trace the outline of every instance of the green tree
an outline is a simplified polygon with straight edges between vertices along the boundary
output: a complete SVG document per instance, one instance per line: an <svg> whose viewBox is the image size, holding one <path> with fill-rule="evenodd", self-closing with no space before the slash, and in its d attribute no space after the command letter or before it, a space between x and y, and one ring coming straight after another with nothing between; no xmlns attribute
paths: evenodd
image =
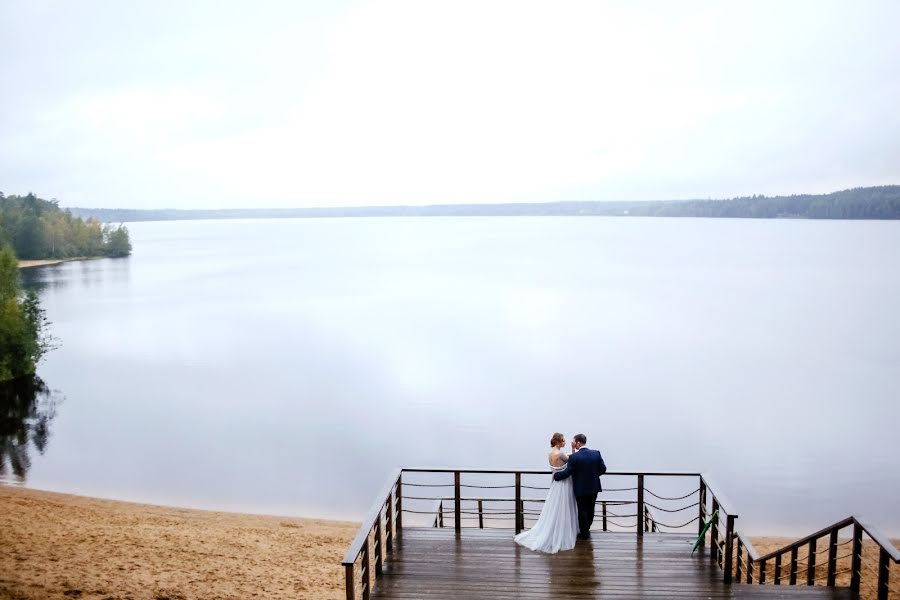
<svg viewBox="0 0 900 600"><path fill-rule="evenodd" d="M22 294L18 282L18 266L16 257L11 248L7 246L0 248L0 382L25 375L33 374L37 365L44 353L52 348L53 341L46 333L47 321L36 294L32 292Z"/></svg>
<svg viewBox="0 0 900 600"><path fill-rule="evenodd" d="M106 254L111 257L122 257L130 255L132 249L127 228L123 224L115 228L108 225L103 228L103 235Z"/></svg>
<svg viewBox="0 0 900 600"><path fill-rule="evenodd" d="M7 242L11 244L17 256L21 259L63 258L109 256L118 257L130 255L131 246L127 230L123 227L103 227L100 222L92 218L84 219L73 216L70 211L60 209L56 200L44 200L32 194L24 196L5 196L0 193L0 243Z"/></svg>

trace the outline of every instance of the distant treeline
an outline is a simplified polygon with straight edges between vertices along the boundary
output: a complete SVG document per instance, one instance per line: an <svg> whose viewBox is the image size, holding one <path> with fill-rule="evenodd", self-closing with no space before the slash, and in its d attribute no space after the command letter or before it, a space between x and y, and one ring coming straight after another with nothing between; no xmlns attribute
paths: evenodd
<svg viewBox="0 0 900 600"><path fill-rule="evenodd" d="M900 219L900 185L857 188L821 195L800 195L768 197L760 195L722 200L631 201L583 201L539 203L483 204L275 209L179 210L98 209L70 208L74 215L106 222L215 219L351 217L444 216L645 216L668 217L852 219Z"/></svg>
<svg viewBox="0 0 900 600"><path fill-rule="evenodd" d="M99 219L89 217L85 220L69 211L61 209L56 201L43 200L30 193L25 196L6 196L0 191L0 246L10 245L19 259L38 259L105 256L115 257L126 256L132 251L128 231L124 226L103 225Z"/></svg>

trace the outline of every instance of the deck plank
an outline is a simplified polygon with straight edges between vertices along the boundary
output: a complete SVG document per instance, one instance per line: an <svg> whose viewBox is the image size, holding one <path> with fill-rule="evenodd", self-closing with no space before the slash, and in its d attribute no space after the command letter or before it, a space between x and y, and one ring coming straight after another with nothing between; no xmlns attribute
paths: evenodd
<svg viewBox="0 0 900 600"><path fill-rule="evenodd" d="M857 598L848 589L796 586L725 585L721 580L721 572L707 554L691 553L692 536L675 534L646 534L641 541L632 533L595 533L590 541L579 542L574 550L553 555L530 552L513 543L511 530L463 529L458 538L453 529L429 528L406 528L395 540L395 548L385 564L384 576L377 580L371 597L386 600L459 600L463 598L526 599L561 597L600 599L642 598L779 599L825 599L840 600Z"/></svg>

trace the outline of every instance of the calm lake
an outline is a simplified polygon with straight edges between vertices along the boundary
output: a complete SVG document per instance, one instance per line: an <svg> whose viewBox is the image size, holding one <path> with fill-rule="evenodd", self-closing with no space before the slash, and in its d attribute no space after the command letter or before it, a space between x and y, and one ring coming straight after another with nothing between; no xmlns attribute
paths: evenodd
<svg viewBox="0 0 900 600"><path fill-rule="evenodd" d="M205 508L333 518L361 518L392 466L543 468L552 432L587 433L590 446L601 450L611 470L710 471L740 513L739 528L754 534L808 534L852 513L864 515L889 534L900 536L900 223L781 220L496 217L492 218L399 218L157 222L129 224L135 251L132 257L71 263L23 271L24 284L38 290L60 346L38 368L45 385L46 440L29 450L25 486L94 496Z"/></svg>

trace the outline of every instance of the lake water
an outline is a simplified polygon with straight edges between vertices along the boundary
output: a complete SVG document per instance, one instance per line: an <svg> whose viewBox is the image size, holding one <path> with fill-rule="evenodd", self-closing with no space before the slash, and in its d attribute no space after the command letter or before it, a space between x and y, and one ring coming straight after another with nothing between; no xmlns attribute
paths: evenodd
<svg viewBox="0 0 900 600"><path fill-rule="evenodd" d="M589 445L601 449L611 470L682 470L711 472L740 513L739 526L750 533L806 533L853 513L864 515L893 536L900 534L900 470L897 463L900 413L900 222L857 222L607 218L385 218L131 223L133 257L62 264L24 272L24 283L39 290L60 348L48 355L38 371L44 382L44 451L29 449L26 486L97 496L205 508L323 517L361 518L392 466L542 468L552 431L588 434Z"/></svg>

